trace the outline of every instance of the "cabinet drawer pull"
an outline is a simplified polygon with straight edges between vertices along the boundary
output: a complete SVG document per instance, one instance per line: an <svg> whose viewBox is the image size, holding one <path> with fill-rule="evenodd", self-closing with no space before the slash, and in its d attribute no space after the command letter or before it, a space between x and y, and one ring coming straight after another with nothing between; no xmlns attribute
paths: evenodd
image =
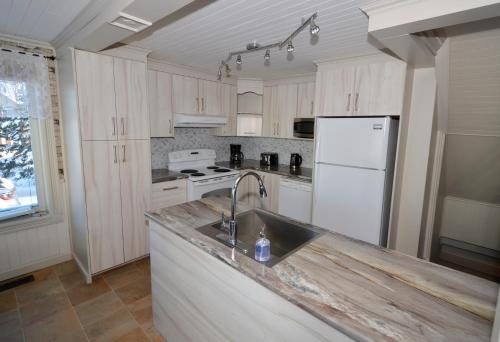
<svg viewBox="0 0 500 342"><path fill-rule="evenodd" d="M346 111L349 112L350 110L350 109L351 93L348 94L347 102L347 106Z"/></svg>
<svg viewBox="0 0 500 342"><path fill-rule="evenodd" d="M359 93L356 93L355 102L355 109L356 113L358 111L358 107Z"/></svg>
<svg viewBox="0 0 500 342"><path fill-rule="evenodd" d="M113 131L112 135L115 136L116 136L116 119L114 116L112 119L113 129Z"/></svg>
<svg viewBox="0 0 500 342"><path fill-rule="evenodd" d="M175 190L179 188L178 186L175 186L171 187L164 188L161 190L166 191Z"/></svg>
<svg viewBox="0 0 500 342"><path fill-rule="evenodd" d="M113 145L114 153L114 162L116 165L117 161L117 146L115 145Z"/></svg>

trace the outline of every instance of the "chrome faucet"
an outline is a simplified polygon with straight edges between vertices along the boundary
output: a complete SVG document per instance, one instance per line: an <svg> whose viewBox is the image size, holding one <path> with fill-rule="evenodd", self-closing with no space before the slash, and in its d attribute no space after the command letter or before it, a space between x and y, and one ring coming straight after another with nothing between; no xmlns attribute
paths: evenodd
<svg viewBox="0 0 500 342"><path fill-rule="evenodd" d="M228 222L224 222L224 216L222 213L222 223L224 227L228 229L229 234L229 238L228 242L235 247L237 243L237 223L235 218L236 206L236 197L238 186L242 179L247 176L254 176L258 180L259 186L259 191L261 198L267 197L267 191L265 187L262 179L256 172L250 171L238 177L232 189L231 194L231 216Z"/></svg>

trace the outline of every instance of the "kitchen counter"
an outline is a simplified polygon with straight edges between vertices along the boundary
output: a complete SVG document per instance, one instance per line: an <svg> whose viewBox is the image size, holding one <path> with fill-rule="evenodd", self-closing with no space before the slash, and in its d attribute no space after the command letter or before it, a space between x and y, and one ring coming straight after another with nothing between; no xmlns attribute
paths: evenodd
<svg viewBox="0 0 500 342"><path fill-rule="evenodd" d="M279 164L278 166L268 167L260 165L260 161L258 160L244 159L242 163L238 164L234 164L228 161L220 162L216 162L216 165L219 166L236 170L243 170L247 169L254 170L276 174L293 179L300 180L306 182L312 182L312 169L308 168L300 167L295 170L290 168L288 165Z"/></svg>
<svg viewBox="0 0 500 342"><path fill-rule="evenodd" d="M188 178L188 176L179 172L171 171L165 168L161 169L153 169L152 172L152 183L157 183L176 180L179 179L183 179Z"/></svg>
<svg viewBox="0 0 500 342"><path fill-rule="evenodd" d="M220 220L220 213L229 214L230 200L226 198L212 197L146 213L148 217L166 229L220 261L228 265L351 338L362 341L384 340L429 341L445 340L450 341L489 341L498 293L498 284L444 267L330 232L326 232L306 246L271 268L265 266L198 232L197 228ZM249 209L243 205L238 205L238 213Z"/></svg>

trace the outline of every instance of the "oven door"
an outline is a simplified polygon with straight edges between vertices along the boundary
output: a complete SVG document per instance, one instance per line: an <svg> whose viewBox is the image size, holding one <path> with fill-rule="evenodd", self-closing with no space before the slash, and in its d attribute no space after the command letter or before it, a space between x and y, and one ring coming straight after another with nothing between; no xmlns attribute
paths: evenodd
<svg viewBox="0 0 500 342"><path fill-rule="evenodd" d="M293 133L294 137L302 138L306 138L313 139L314 137L314 125L315 119L313 118L295 118L294 120L293 129Z"/></svg>
<svg viewBox="0 0 500 342"><path fill-rule="evenodd" d="M231 190L235 182L239 175L238 174L229 175L197 181L189 180L187 190L187 200L192 201L211 196L224 196L231 197Z"/></svg>

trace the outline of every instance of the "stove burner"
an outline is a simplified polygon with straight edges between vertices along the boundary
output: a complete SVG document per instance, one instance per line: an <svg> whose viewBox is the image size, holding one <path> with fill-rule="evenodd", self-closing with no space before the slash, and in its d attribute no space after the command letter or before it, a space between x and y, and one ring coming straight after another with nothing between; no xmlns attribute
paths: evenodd
<svg viewBox="0 0 500 342"><path fill-rule="evenodd" d="M217 166L208 166L207 169L213 170L218 169L220 168Z"/></svg>
<svg viewBox="0 0 500 342"><path fill-rule="evenodd" d="M187 174L199 173L198 172L198 170L194 169L183 169L185 170L181 170L180 173Z"/></svg>
<svg viewBox="0 0 500 342"><path fill-rule="evenodd" d="M194 177L206 176L205 175L205 173L197 172L189 174Z"/></svg>
<svg viewBox="0 0 500 342"><path fill-rule="evenodd" d="M232 171L230 169L218 168L214 170L214 172L218 172L223 173Z"/></svg>

